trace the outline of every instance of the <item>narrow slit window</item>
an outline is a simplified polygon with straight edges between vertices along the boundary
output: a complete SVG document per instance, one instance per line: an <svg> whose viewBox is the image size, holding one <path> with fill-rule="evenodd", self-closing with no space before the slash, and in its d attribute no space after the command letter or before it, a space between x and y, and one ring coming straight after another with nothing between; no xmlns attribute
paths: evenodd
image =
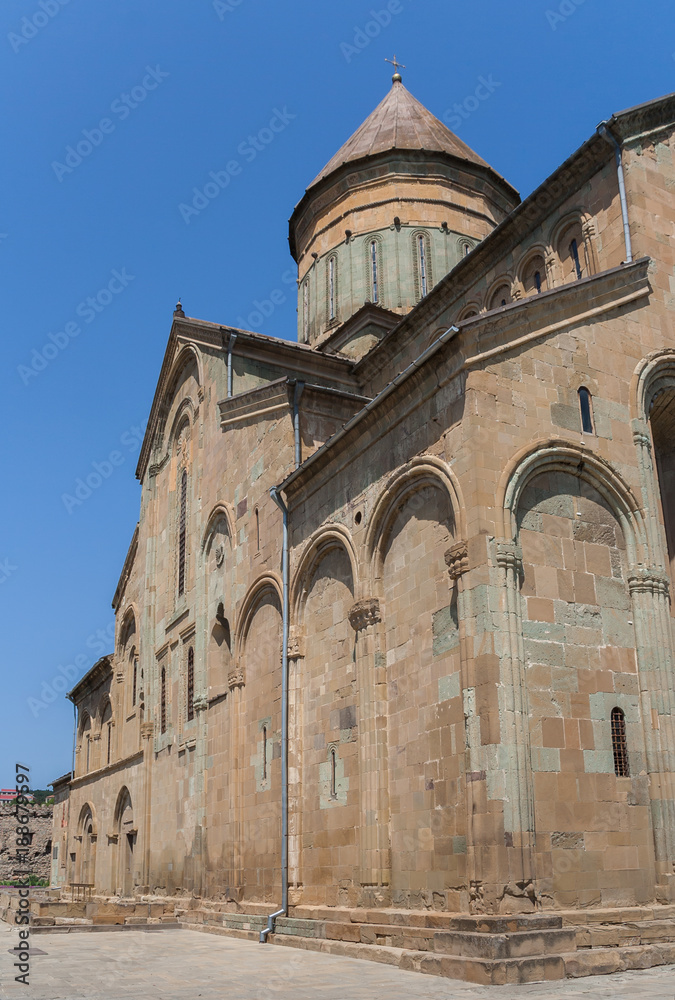
<svg viewBox="0 0 675 1000"><path fill-rule="evenodd" d="M107 726L107 764L109 765L111 761L111 736L112 724L109 722Z"/></svg>
<svg viewBox="0 0 675 1000"><path fill-rule="evenodd" d="M132 691L132 707L136 705L137 695L137 681L138 661L134 659L133 668Z"/></svg>
<svg viewBox="0 0 675 1000"><path fill-rule="evenodd" d="M582 271L580 262L578 244L575 237L571 242L569 248L574 265L577 279L582 279Z"/></svg>
<svg viewBox="0 0 675 1000"><path fill-rule="evenodd" d="M256 551L260 552L260 519L259 510L256 506L255 511L255 517L256 539Z"/></svg>
<svg viewBox="0 0 675 1000"><path fill-rule="evenodd" d="M377 304L379 300L379 285L378 262L378 245L376 240L373 240L370 245L371 269L371 296L373 304Z"/></svg>
<svg viewBox="0 0 675 1000"><path fill-rule="evenodd" d="M182 596L185 592L186 562L187 524L187 488L188 480L187 471L183 470L181 478L180 495L179 529L178 576L178 593Z"/></svg>
<svg viewBox="0 0 675 1000"><path fill-rule="evenodd" d="M267 780L267 727L263 725L262 734L262 776L263 780Z"/></svg>
<svg viewBox="0 0 675 1000"><path fill-rule="evenodd" d="M541 293L542 288L541 275L540 271L536 271L534 274L534 281L537 294Z"/></svg>
<svg viewBox="0 0 675 1000"><path fill-rule="evenodd" d="M427 258L425 240L425 236L420 234L417 238L418 242L418 257L420 280L421 297L424 298L427 294Z"/></svg>
<svg viewBox="0 0 675 1000"><path fill-rule="evenodd" d="M590 391L585 387L580 387L578 391L582 428L583 433L593 434L594 432L592 413L592 399Z"/></svg>
<svg viewBox="0 0 675 1000"><path fill-rule="evenodd" d="M187 721L192 721L194 717L194 650L191 646L188 652L187 679Z"/></svg>
<svg viewBox="0 0 675 1000"><path fill-rule="evenodd" d="M306 279L303 288L303 335L305 344L309 341L309 279Z"/></svg>
<svg viewBox="0 0 675 1000"><path fill-rule="evenodd" d="M627 744L625 717L624 712L619 708L614 708L611 713L611 731L615 773L617 777L629 777L629 768Z"/></svg>
<svg viewBox="0 0 675 1000"><path fill-rule="evenodd" d="M335 318L335 273L336 261L334 257L331 257L329 261L329 319L332 320Z"/></svg>
<svg viewBox="0 0 675 1000"><path fill-rule="evenodd" d="M90 755L91 741L88 735L87 737L86 756L86 771L88 772L90 768Z"/></svg>
<svg viewBox="0 0 675 1000"><path fill-rule="evenodd" d="M161 673L161 684L160 707L160 731L163 735L166 731L166 668L163 666Z"/></svg>
<svg viewBox="0 0 675 1000"><path fill-rule="evenodd" d="M335 749L331 749L330 756L330 797L333 799L337 799L337 757Z"/></svg>

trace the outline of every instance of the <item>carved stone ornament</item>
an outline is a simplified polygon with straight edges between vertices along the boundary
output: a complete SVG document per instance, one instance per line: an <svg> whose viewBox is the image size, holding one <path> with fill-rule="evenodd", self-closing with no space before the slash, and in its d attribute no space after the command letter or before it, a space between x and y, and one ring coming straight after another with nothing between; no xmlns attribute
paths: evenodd
<svg viewBox="0 0 675 1000"><path fill-rule="evenodd" d="M289 628L288 655L289 659L297 659L302 658L306 655L305 634L304 630L301 626L293 625Z"/></svg>
<svg viewBox="0 0 675 1000"><path fill-rule="evenodd" d="M450 577L455 580L468 571L469 566L468 553L468 546L466 541L460 541L448 549L445 553L445 562L448 567Z"/></svg>
<svg viewBox="0 0 675 1000"><path fill-rule="evenodd" d="M215 547L215 558L216 566L219 567L223 564L225 556L225 547L223 543L221 543Z"/></svg>
<svg viewBox="0 0 675 1000"><path fill-rule="evenodd" d="M200 712L204 711L208 709L208 697L204 695L200 695L194 699L193 705L195 712Z"/></svg>
<svg viewBox="0 0 675 1000"><path fill-rule="evenodd" d="M235 666L230 671L228 675L228 685L231 689L238 686L243 686L245 682L243 668L240 666Z"/></svg>
<svg viewBox="0 0 675 1000"><path fill-rule="evenodd" d="M629 589L631 594L635 593L668 596L670 587L670 581L668 575L658 568L640 567L631 571L628 580Z"/></svg>
<svg viewBox="0 0 675 1000"><path fill-rule="evenodd" d="M149 739L153 737L154 731L154 721L142 722L140 729L142 739Z"/></svg>
<svg viewBox="0 0 675 1000"><path fill-rule="evenodd" d="M522 569L523 556L521 547L515 542L504 541L497 543L497 548L496 559L498 566L520 573Z"/></svg>
<svg viewBox="0 0 675 1000"><path fill-rule="evenodd" d="M380 622L381 618L379 599L371 598L355 602L349 612L349 620L353 629L357 632Z"/></svg>

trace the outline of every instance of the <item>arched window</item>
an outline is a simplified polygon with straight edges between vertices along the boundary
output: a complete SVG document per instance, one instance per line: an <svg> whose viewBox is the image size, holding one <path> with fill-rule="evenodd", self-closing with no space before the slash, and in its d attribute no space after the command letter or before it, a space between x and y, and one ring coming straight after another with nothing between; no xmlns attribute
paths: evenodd
<svg viewBox="0 0 675 1000"><path fill-rule="evenodd" d="M160 731L163 735L166 731L166 723L167 719L166 706L166 668L162 666L161 675L161 684L160 707Z"/></svg>
<svg viewBox="0 0 675 1000"><path fill-rule="evenodd" d="M508 304L512 301L510 286L505 283L496 288L490 299L489 309L492 310L502 307Z"/></svg>
<svg viewBox="0 0 675 1000"><path fill-rule="evenodd" d="M523 270L522 275L523 286L526 295L539 294L546 288L546 270L544 257L538 254L530 258Z"/></svg>
<svg viewBox="0 0 675 1000"><path fill-rule="evenodd" d="M91 743L91 739L89 734L87 734L86 739L86 771L89 772L90 768L90 759Z"/></svg>
<svg viewBox="0 0 675 1000"><path fill-rule="evenodd" d="M178 544L178 593L180 597L185 594L186 562L187 530L187 497L188 477L187 470L184 469L181 476L180 489L179 525Z"/></svg>
<svg viewBox="0 0 675 1000"><path fill-rule="evenodd" d="M594 432L592 413L592 399L590 391L585 387L578 388L578 392L582 429L583 433L593 434Z"/></svg>
<svg viewBox="0 0 675 1000"><path fill-rule="evenodd" d="M421 298L423 298L427 295L428 289L428 284L427 277L428 269L427 250L424 234L417 235L417 244L418 262Z"/></svg>
<svg viewBox="0 0 675 1000"><path fill-rule="evenodd" d="M371 300L374 304L378 304L380 295L379 284L378 240L372 240L370 244L370 274L371 278L370 282Z"/></svg>
<svg viewBox="0 0 675 1000"><path fill-rule="evenodd" d="M192 721L194 717L194 650L191 646L188 651L187 672L187 722Z"/></svg>
<svg viewBox="0 0 675 1000"><path fill-rule="evenodd" d="M328 259L327 278L328 317L329 321L333 321L336 317L337 283L337 257L333 255Z"/></svg>
<svg viewBox="0 0 675 1000"><path fill-rule="evenodd" d="M262 776L263 780L267 780L267 727L263 725L262 734L262 755L263 759L262 770Z"/></svg>
<svg viewBox="0 0 675 1000"><path fill-rule="evenodd" d="M309 340L309 308L310 304L309 297L309 278L306 278L303 285L303 340L306 344Z"/></svg>
<svg viewBox="0 0 675 1000"><path fill-rule="evenodd" d="M623 711L616 706L611 713L611 731L615 773L617 777L629 777L629 766L626 733L625 716Z"/></svg>
<svg viewBox="0 0 675 1000"><path fill-rule="evenodd" d="M565 228L560 237L558 244L558 254L562 266L564 281L580 280L587 272L586 250L580 222L574 222Z"/></svg>
<svg viewBox="0 0 675 1000"><path fill-rule="evenodd" d="M331 748L330 755L330 795L331 799L337 799L337 757L335 748Z"/></svg>

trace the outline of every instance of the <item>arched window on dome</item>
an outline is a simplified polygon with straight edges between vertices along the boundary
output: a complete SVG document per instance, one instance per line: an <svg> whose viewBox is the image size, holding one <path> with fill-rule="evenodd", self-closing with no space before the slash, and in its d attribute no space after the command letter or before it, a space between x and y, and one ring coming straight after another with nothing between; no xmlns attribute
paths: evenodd
<svg viewBox="0 0 675 1000"><path fill-rule="evenodd" d="M302 296L302 312L303 334L303 343L309 343L309 325L310 321L309 312L310 306L309 283L309 277L307 277L303 283Z"/></svg>
<svg viewBox="0 0 675 1000"><path fill-rule="evenodd" d="M378 304L380 299L379 251L379 240L371 240L369 247L370 290L371 298L371 303Z"/></svg>
<svg viewBox="0 0 675 1000"><path fill-rule="evenodd" d="M417 235L417 248L420 288L421 298L426 297L428 290L428 282L427 278L428 266L427 252L424 234Z"/></svg>
<svg viewBox="0 0 675 1000"><path fill-rule="evenodd" d="M336 319L337 311L337 281L338 263L336 254L332 254L329 258L327 264L327 289L328 319L330 323Z"/></svg>

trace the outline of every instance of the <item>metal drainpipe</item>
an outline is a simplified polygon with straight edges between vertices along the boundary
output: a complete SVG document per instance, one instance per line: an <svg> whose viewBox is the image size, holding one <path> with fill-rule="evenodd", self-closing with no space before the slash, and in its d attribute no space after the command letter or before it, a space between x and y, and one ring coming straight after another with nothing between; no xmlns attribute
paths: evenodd
<svg viewBox="0 0 675 1000"><path fill-rule="evenodd" d="M606 121L601 123L597 128L598 134L612 145L614 146L615 152L620 198L626 251L626 259L625 263L631 263L633 259L632 246L629 223L625 183L624 172L622 162L622 153L621 146L614 135L608 127L609 123Z"/></svg>
<svg viewBox="0 0 675 1000"><path fill-rule="evenodd" d="M233 348L237 338L237 334L231 332L228 343L227 368L227 396L232 398L233 392L233 379L232 356Z"/></svg>
<svg viewBox="0 0 675 1000"><path fill-rule="evenodd" d="M299 412L299 402L305 386L305 382L297 381L295 383L293 406L294 439L295 443L295 468L297 469L301 463L301 444L300 435Z"/></svg>
<svg viewBox="0 0 675 1000"><path fill-rule="evenodd" d="M283 593L282 610L282 735L281 748L282 816L281 866L282 872L282 901L281 908L268 916L267 927L260 932L259 943L266 943L267 936L274 931L276 918L288 913L288 649L289 627L289 550L288 509L275 486L270 491L270 495L282 512L283 518L283 539L282 562Z"/></svg>

